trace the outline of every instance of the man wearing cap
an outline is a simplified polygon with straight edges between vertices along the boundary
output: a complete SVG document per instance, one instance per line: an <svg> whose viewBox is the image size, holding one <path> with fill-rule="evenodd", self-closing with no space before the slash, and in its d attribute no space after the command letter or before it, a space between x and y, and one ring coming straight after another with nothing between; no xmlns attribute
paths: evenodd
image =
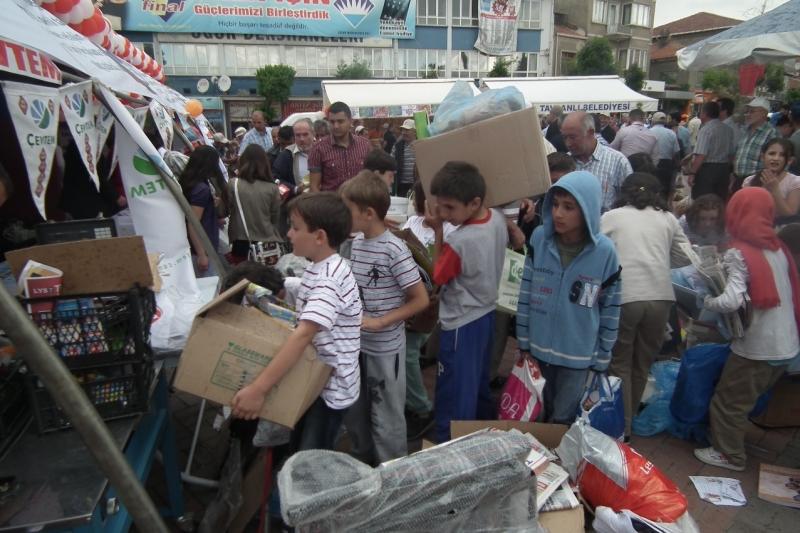
<svg viewBox="0 0 800 533"><path fill-rule="evenodd" d="M239 154L243 153L246 147L250 144L256 144L266 151L273 146L271 132L267 130L266 121L262 111L254 111L252 115L252 120L253 128L247 132L242 139L239 150Z"/></svg>
<svg viewBox="0 0 800 533"><path fill-rule="evenodd" d="M722 199L726 198L730 176L730 157L733 135L730 129L719 121L719 105L715 102L706 102L702 107L699 117L703 125L699 132L698 139L693 153L682 159L681 164L691 163L688 183L691 188L691 199L696 199L706 194L715 194Z"/></svg>
<svg viewBox="0 0 800 533"><path fill-rule="evenodd" d="M675 171L675 161L680 151L677 135L671 130L665 127L667 117L665 113L661 112L656 112L652 117L651 122L652 126L650 130L658 139L659 153L658 159L656 160L658 173L657 177L664 188L664 193L670 199L675 188L673 178Z"/></svg>
<svg viewBox="0 0 800 533"><path fill-rule="evenodd" d="M229 141L222 132L218 132L213 134L212 138L214 143L214 146L218 153L221 159L226 158L228 149Z"/></svg>
<svg viewBox="0 0 800 533"><path fill-rule="evenodd" d="M310 173L310 187L312 192L325 191L336 192L342 184L351 179L363 169L363 161L372 148L370 143L367 139L351 134L352 116L350 107L342 102L335 102L328 108L328 118L331 134L322 139L318 139L310 151L308 165Z"/></svg>
<svg viewBox="0 0 800 533"><path fill-rule="evenodd" d="M610 116L606 114L602 113L599 115L601 126L600 134L605 140L609 144L613 142L616 136L616 132L612 125L612 120Z"/></svg>
<svg viewBox="0 0 800 533"><path fill-rule="evenodd" d="M366 139L369 140L369 131L365 126L361 125L355 128L355 133L356 135Z"/></svg>
<svg viewBox="0 0 800 533"><path fill-rule="evenodd" d="M410 146L412 142L416 140L416 127L413 119L406 119L401 126L401 139L394 146L391 152L391 156L395 158L397 162L396 180L398 197L405 197L414 185L413 169L415 164L415 158Z"/></svg>
<svg viewBox="0 0 800 533"><path fill-rule="evenodd" d="M644 124L645 113L639 108L631 110L629 114L629 125L618 132L614 140L610 145L613 149L617 150L627 157L637 153L646 153L651 156L654 162L658 160L659 156L659 152L658 139Z"/></svg>
<svg viewBox="0 0 800 533"><path fill-rule="evenodd" d="M763 169L763 164L761 160L761 153L764 146L768 141L778 136L777 132L770 124L768 120L770 105L769 101L762 97L757 97L745 105L745 127L742 135L736 147L733 162L733 169L734 179L731 192L735 192L739 190L744 179Z"/></svg>
<svg viewBox="0 0 800 533"><path fill-rule="evenodd" d="M238 127L235 131L235 138L237 142L241 143L243 139L248 130L244 127Z"/></svg>
<svg viewBox="0 0 800 533"><path fill-rule="evenodd" d="M273 176L290 189L290 198L302 194L308 187L309 172L308 167L308 155L314 142L313 123L310 119L304 118L297 121L292 128L294 135L294 144L289 146L279 154L272 168ZM288 220L288 212L286 208L288 202L284 202L281 207L281 215L278 225L278 231L285 240L289 227Z"/></svg>
<svg viewBox="0 0 800 533"><path fill-rule="evenodd" d="M792 107L789 114L793 131L789 139L792 143L794 147L795 158L794 162L790 165L789 172L796 175L800 175L800 102L796 102Z"/></svg>
<svg viewBox="0 0 800 533"><path fill-rule="evenodd" d="M393 147L397 140L396 137L392 131L389 122L382 125L384 130L382 145L383 149L388 153L391 154Z"/></svg>

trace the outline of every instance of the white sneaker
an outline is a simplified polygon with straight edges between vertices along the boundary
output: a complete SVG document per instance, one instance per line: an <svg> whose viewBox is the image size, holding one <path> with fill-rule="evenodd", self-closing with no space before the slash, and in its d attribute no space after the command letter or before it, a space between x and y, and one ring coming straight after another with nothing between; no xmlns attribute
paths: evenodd
<svg viewBox="0 0 800 533"><path fill-rule="evenodd" d="M694 452L695 457L701 461L707 464L735 471L741 471L745 470L745 466L738 466L731 464L727 457L716 450L712 447L700 449L695 449Z"/></svg>

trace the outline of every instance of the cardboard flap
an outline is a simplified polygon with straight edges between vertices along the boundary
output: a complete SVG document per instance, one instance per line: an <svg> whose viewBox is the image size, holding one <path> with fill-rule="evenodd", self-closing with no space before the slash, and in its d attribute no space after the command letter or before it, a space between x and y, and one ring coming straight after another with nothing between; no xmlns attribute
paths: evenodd
<svg viewBox="0 0 800 533"><path fill-rule="evenodd" d="M8 252L6 258L16 280L29 259L58 269L63 272L61 296L97 293L128 291L137 284L142 287L154 287L155 280L147 254L143 238L138 236L78 241L39 246Z"/></svg>
<svg viewBox="0 0 800 533"><path fill-rule="evenodd" d="M494 428L504 431L515 429L523 433L527 433L532 435L544 445L549 448L555 448L559 446L562 439L569 427L565 425L524 422L506 421L499 420L493 421L451 421L451 435L453 439L457 438L488 428Z"/></svg>
<svg viewBox="0 0 800 533"><path fill-rule="evenodd" d="M223 303L234 294L249 286L251 282L247 279L243 279L235 285L218 296L197 311L195 316L199 317L205 315L210 310Z"/></svg>

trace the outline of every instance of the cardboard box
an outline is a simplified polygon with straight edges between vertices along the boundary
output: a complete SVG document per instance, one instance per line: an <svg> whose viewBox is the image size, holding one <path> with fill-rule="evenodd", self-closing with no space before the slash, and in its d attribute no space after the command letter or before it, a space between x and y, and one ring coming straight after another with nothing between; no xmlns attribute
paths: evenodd
<svg viewBox="0 0 800 533"><path fill-rule="evenodd" d="M770 401L766 408L759 417L753 419L753 423L769 427L789 427L800 426L800 383L795 382L787 376L783 376L776 384Z"/></svg>
<svg viewBox="0 0 800 533"><path fill-rule="evenodd" d="M243 280L199 310L196 316L179 364L174 385L176 389L228 406L236 392L253 381L263 371L292 332L292 328L256 309L227 303L226 298L250 285L248 280ZM259 417L292 428L320 394L331 375L332 367L318 360L314 346L308 346L295 366L268 392Z"/></svg>
<svg viewBox="0 0 800 533"><path fill-rule="evenodd" d="M33 247L6 253L6 258L16 280L19 276L26 263L31 260L59 269L64 273L60 292L60 296L123 291L129 290L136 284L145 287L154 287L157 276L151 268L143 238L138 236L61 243Z"/></svg>
<svg viewBox="0 0 800 533"><path fill-rule="evenodd" d="M505 421L488 421L451 421L451 435L453 439L461 437L486 428L495 428L505 431L516 429L521 432L531 434L545 446L552 449L558 446L569 427L565 425L532 423ZM551 533L584 533L584 509L582 505L574 509L539 513L539 522ZM426 449L426 442L423 440L423 449Z"/></svg>
<svg viewBox="0 0 800 533"><path fill-rule="evenodd" d="M530 108L490 119L430 138L416 141L411 145L427 197L430 198L430 184L434 175L449 161L466 161L476 166L486 180L487 190L485 205L492 207L547 192L550 185L549 170L539 121L535 108Z"/></svg>

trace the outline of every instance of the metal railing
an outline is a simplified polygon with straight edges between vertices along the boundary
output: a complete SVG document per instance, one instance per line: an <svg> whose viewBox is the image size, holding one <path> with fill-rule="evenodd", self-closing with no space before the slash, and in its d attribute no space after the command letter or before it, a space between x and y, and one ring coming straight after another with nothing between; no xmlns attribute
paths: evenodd
<svg viewBox="0 0 800 533"><path fill-rule="evenodd" d="M615 23L610 23L607 27L607 35L622 35L631 36L632 32L632 29L630 25L626 25Z"/></svg>

